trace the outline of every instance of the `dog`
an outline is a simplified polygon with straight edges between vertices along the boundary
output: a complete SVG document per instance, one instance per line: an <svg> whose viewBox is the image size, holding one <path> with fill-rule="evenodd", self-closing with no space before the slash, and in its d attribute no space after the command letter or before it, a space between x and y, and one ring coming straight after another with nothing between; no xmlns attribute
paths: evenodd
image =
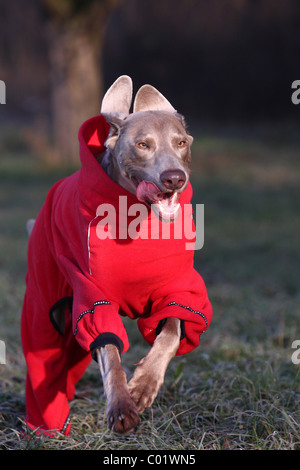
<svg viewBox="0 0 300 470"><path fill-rule="evenodd" d="M189 182L192 138L188 132L184 119L158 90L147 84L137 91L131 115L132 81L129 76L120 76L106 92L102 102L101 114L83 124L79 132L80 151L82 166L79 171L59 182L51 189L36 222L28 222L29 236L27 286L23 305L21 330L24 353L27 364L26 399L27 414L26 419L28 427L51 436L59 432L70 433L69 402L74 395L76 384L88 365L92 357L98 362L107 401L107 422L110 430L121 434L131 432L138 426L141 413L153 403L163 382L168 364L175 355L187 353L199 345L201 334L208 329L212 316L212 309L203 279L193 268L193 251L185 249L186 236L181 232L181 238L140 237L125 239L119 235L124 227L124 215L120 208L120 201L126 199L131 209L139 205L142 215L139 225L149 228L155 217L160 229L165 226L181 227L186 216L183 210L187 207L187 217L191 218L191 186ZM147 355L140 360L129 383L121 364L121 356L129 347L128 340L120 315L137 318L140 331L151 347ZM121 218L113 232L110 224L102 225L103 214L111 207Z"/></svg>

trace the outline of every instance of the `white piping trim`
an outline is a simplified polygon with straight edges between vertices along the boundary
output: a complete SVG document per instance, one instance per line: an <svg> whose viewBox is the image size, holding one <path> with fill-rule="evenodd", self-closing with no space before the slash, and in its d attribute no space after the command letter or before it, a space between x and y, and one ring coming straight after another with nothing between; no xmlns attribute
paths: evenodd
<svg viewBox="0 0 300 470"><path fill-rule="evenodd" d="M98 216L95 216L90 222L88 226L87 242L88 254L89 273L91 276L92 274L90 263L90 243L90 227L92 223Z"/></svg>

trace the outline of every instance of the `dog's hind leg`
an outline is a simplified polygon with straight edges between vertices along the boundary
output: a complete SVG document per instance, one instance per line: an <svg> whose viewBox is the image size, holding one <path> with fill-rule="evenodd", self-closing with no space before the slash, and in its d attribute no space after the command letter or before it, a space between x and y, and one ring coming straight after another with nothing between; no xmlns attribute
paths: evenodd
<svg viewBox="0 0 300 470"><path fill-rule="evenodd" d="M127 433L132 432L139 423L139 418L136 406L129 394L127 383L126 375L121 365L119 352L116 346L109 344L96 350L99 368L102 376L104 389L107 400L107 410L106 410L108 426L111 430L117 433Z"/></svg>
<svg viewBox="0 0 300 470"><path fill-rule="evenodd" d="M180 343L180 320L176 318L168 318L162 330L156 339L148 354L139 362L132 378L128 385L130 394L137 407L138 412L142 413L144 409L151 406L160 388L163 383L166 370L170 361L175 355Z"/></svg>

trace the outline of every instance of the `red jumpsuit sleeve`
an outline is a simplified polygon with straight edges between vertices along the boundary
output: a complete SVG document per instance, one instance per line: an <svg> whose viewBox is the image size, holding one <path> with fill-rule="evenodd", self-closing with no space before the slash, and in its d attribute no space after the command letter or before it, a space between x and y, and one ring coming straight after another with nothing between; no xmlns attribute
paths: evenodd
<svg viewBox="0 0 300 470"><path fill-rule="evenodd" d="M152 344L160 331L164 321L169 317L175 317L181 319L181 340L177 355L185 354L191 351L200 344L200 335L207 330L212 319L212 307L208 297L206 287L202 278L196 270L192 269L185 277L177 280L165 286L162 286L153 293L153 299L151 313L140 318L138 322L139 329L148 343Z"/></svg>
<svg viewBox="0 0 300 470"><path fill-rule="evenodd" d="M73 295L72 316L72 325L75 338L84 350L89 351L109 343L115 344L119 349L121 353L126 351L129 346L126 332L119 314L119 306L104 295L103 290L95 278L90 274L89 261L89 254L87 241L89 224L95 215L87 209L83 201L89 196L73 189L78 187L78 180L68 179L55 191L55 197L51 203L50 213L52 214L51 225L47 232L51 233L51 251L62 275L63 283L67 286L64 290L71 290ZM71 207L77 208L72 212Z"/></svg>
<svg viewBox="0 0 300 470"><path fill-rule="evenodd" d="M76 264L64 256L60 256L60 263L64 269L65 275L73 290L73 305L72 310L73 332L76 339L82 348L88 351L107 344L115 344L121 353L126 351L129 347L128 338L126 332L119 314L119 306L108 299L103 293L91 275L83 270Z"/></svg>

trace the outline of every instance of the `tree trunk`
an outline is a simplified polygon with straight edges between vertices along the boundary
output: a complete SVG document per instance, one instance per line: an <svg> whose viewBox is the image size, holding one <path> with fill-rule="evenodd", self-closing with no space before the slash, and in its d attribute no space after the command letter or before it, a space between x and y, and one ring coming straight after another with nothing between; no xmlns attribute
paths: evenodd
<svg viewBox="0 0 300 470"><path fill-rule="evenodd" d="M59 26L55 25L52 31L50 49L52 100L52 116L55 151L61 162L79 162L78 149L78 131L80 126L84 121L100 112L100 102L102 95L102 77L100 61L103 27L99 24L99 33L92 32L85 28L81 29L66 26L60 30Z"/></svg>

